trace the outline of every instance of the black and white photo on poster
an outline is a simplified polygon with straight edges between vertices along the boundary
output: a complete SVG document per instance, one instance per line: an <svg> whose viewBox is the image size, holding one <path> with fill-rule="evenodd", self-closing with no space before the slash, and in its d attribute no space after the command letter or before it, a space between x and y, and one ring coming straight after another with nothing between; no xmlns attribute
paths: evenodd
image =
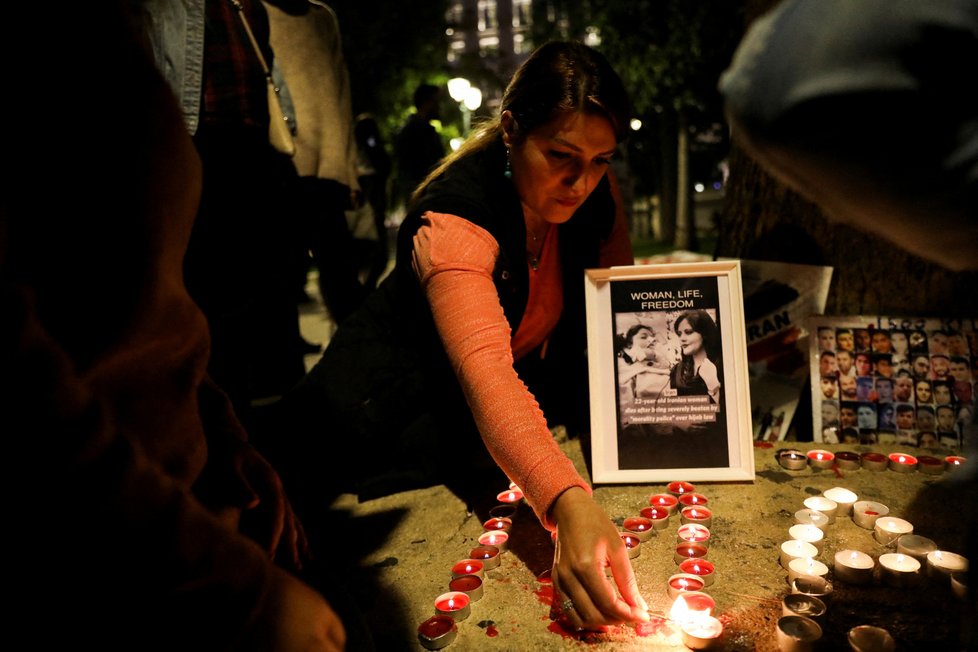
<svg viewBox="0 0 978 652"><path fill-rule="evenodd" d="M694 277L621 281L614 284L611 293L612 316L614 321L618 427L618 469L710 467L726 467L729 463L724 395L724 373L717 277Z"/></svg>

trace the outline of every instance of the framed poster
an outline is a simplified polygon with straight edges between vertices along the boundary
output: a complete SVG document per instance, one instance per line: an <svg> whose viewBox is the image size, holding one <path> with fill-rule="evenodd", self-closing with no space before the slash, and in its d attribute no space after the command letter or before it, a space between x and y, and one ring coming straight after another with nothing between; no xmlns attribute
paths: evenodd
<svg viewBox="0 0 978 652"><path fill-rule="evenodd" d="M740 261L628 266L587 270L585 276L591 407L592 471L594 483L628 483L659 482L680 478L692 481L754 480L754 460Z"/></svg>
<svg viewBox="0 0 978 652"><path fill-rule="evenodd" d="M973 443L968 441L976 401L975 382L978 371L978 320L910 317L858 316L813 316L809 328L812 333L810 374L812 391L814 441L825 443L855 443L958 450Z"/></svg>

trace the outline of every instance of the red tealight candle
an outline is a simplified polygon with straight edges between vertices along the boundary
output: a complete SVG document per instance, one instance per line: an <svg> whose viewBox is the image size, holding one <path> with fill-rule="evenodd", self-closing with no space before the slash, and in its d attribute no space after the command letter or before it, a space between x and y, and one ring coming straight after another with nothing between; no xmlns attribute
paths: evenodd
<svg viewBox="0 0 978 652"><path fill-rule="evenodd" d="M629 558L634 558L640 555L640 546L641 542L639 538L633 534L623 533L620 536L625 546Z"/></svg>
<svg viewBox="0 0 978 652"><path fill-rule="evenodd" d="M833 467L835 456L831 451L820 449L816 449L808 452L807 455L809 461L809 465L815 468L827 469Z"/></svg>
<svg viewBox="0 0 978 652"><path fill-rule="evenodd" d="M484 579L484 566L482 562L474 559L466 559L456 562L451 569L452 578L468 575L477 576Z"/></svg>
<svg viewBox="0 0 978 652"><path fill-rule="evenodd" d="M496 499L501 502L511 504L520 502L524 496L521 490L517 487L511 487L511 488L498 494Z"/></svg>
<svg viewBox="0 0 978 652"><path fill-rule="evenodd" d="M851 451L840 451L835 454L835 460L838 468L845 470L854 470L861 467L861 458L858 453Z"/></svg>
<svg viewBox="0 0 978 652"><path fill-rule="evenodd" d="M893 453L889 455L889 468L894 471L906 473L914 471L916 469L918 462L917 458L911 455L903 453Z"/></svg>
<svg viewBox="0 0 978 652"><path fill-rule="evenodd" d="M681 593L695 591L701 591L705 586L705 582L697 576L681 573L670 577L667 583L667 590L670 599L674 599Z"/></svg>
<svg viewBox="0 0 978 652"><path fill-rule="evenodd" d="M715 564L700 558L689 558L681 562L679 566L680 572L687 574L695 575L703 579L705 586L711 586L715 578Z"/></svg>
<svg viewBox="0 0 978 652"><path fill-rule="evenodd" d="M934 475L940 475L944 473L945 467L945 461L936 457L924 455L917 457L918 463L918 470L923 473Z"/></svg>
<svg viewBox="0 0 978 652"><path fill-rule="evenodd" d="M436 598L435 603L436 612L440 615L444 615L452 617L457 622L463 620L470 615L470 599L465 593L457 591L451 591L441 595Z"/></svg>
<svg viewBox="0 0 978 652"><path fill-rule="evenodd" d="M640 540L644 541L650 538L653 532L653 521L649 518L642 516L637 517L629 517L624 519L623 528L629 533L636 535Z"/></svg>
<svg viewBox="0 0 978 652"><path fill-rule="evenodd" d="M678 530L677 537L678 542L694 542L706 545L711 535L709 529L705 526L695 523L688 523L680 526Z"/></svg>
<svg viewBox="0 0 978 652"><path fill-rule="evenodd" d="M684 506L693 506L698 505L705 506L708 502L707 497L699 493L693 492L691 493L685 493L678 496L679 503Z"/></svg>
<svg viewBox="0 0 978 652"><path fill-rule="evenodd" d="M500 552L498 548L494 546L481 545L472 549L469 554L469 557L481 562L485 570L490 570L499 566L500 562Z"/></svg>
<svg viewBox="0 0 978 652"><path fill-rule="evenodd" d="M480 545L494 547L498 548L500 552L505 551L508 547L509 534L504 531L485 531L478 538Z"/></svg>
<svg viewBox="0 0 978 652"><path fill-rule="evenodd" d="M667 491L672 494L678 496L682 494L694 492L696 487L691 483L680 481L669 482L667 486Z"/></svg>
<svg viewBox="0 0 978 652"><path fill-rule="evenodd" d="M966 457L953 455L945 457L945 462L947 465L947 470L952 471L962 466L966 461Z"/></svg>
<svg viewBox="0 0 978 652"><path fill-rule="evenodd" d="M712 523L712 512L708 508L696 506L698 507L686 507L681 510L681 524L694 523L709 527Z"/></svg>
<svg viewBox="0 0 978 652"><path fill-rule="evenodd" d="M457 626L454 619L450 616L442 615L436 615L422 622L418 628L418 638L422 646L429 650L438 650L448 645L454 641L457 636Z"/></svg>
<svg viewBox="0 0 978 652"><path fill-rule="evenodd" d="M483 523L483 528L487 531L503 531L507 533L511 531L513 524L512 519L507 517L493 517Z"/></svg>
<svg viewBox="0 0 978 652"><path fill-rule="evenodd" d="M888 465L888 460L886 456L880 453L872 452L866 452L861 455L862 465L863 468L873 471L882 471L886 469Z"/></svg>
<svg viewBox="0 0 978 652"><path fill-rule="evenodd" d="M697 558L704 558L708 555L708 550L706 546L700 543L685 542L677 545L675 549L674 561L679 564L688 559Z"/></svg>
<svg viewBox="0 0 978 652"><path fill-rule="evenodd" d="M451 580L449 584L449 590L453 592L459 592L464 593L473 602L479 600L483 595L483 580L477 576L471 575L464 575Z"/></svg>
<svg viewBox="0 0 978 652"><path fill-rule="evenodd" d="M652 521L653 529L657 530L662 529L667 525L670 516L670 512L667 508L650 506L640 509L640 515L644 518L650 519Z"/></svg>
<svg viewBox="0 0 978 652"><path fill-rule="evenodd" d="M504 504L499 504L490 509L489 515L493 518L506 518L510 519L514 518L518 508L516 504L512 504L502 503Z"/></svg>
<svg viewBox="0 0 978 652"><path fill-rule="evenodd" d="M678 508L678 498L671 494L660 494L652 494L649 499L649 505L655 507L663 508L669 511L670 514L675 513Z"/></svg>

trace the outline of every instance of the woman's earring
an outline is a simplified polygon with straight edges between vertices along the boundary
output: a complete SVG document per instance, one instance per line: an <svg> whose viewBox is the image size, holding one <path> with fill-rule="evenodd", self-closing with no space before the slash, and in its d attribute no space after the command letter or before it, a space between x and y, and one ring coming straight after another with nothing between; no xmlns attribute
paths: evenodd
<svg viewBox="0 0 978 652"><path fill-rule="evenodd" d="M506 166L503 174L505 178L510 179L512 178L512 172L510 158L510 150L507 146L506 151Z"/></svg>

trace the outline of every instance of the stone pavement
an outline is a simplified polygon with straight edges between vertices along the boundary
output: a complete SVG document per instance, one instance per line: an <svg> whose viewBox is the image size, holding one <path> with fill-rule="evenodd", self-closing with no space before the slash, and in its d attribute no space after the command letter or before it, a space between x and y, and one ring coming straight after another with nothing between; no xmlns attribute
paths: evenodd
<svg viewBox="0 0 978 652"><path fill-rule="evenodd" d="M789 592L786 572L779 564L780 547L805 499L839 485L890 507L890 514L911 521L915 533L933 539L940 548L965 554L965 535L974 522L978 497L972 472L961 470L939 476L888 471L784 470L775 462L774 448L755 448L756 476L755 482L696 483L697 491L706 495L714 515L707 559L716 565L716 582L706 590L716 601L715 613L725 626L720 650L778 650L775 633L783 596ZM362 617L361 628L351 627L350 649L423 650L417 639L417 625L434 614L434 598L448 590L451 567L475 546L496 495L507 487L486 486L482 505L471 505L441 485L360 503L351 495L342 495L330 511L337 545L327 561L348 594L330 599L344 611ZM483 597L471 605L471 616L458 623L458 637L446 650L685 650L678 631L666 618L672 602L667 596L666 579L678 571L672 556L679 516L645 542L633 563L639 584L655 617L653 624L640 632L628 625L585 634L569 633L550 620L551 588L536 578L550 567L553 549L549 534L541 527L525 503L517 511L509 547L497 569L487 571ZM975 622L974 604L955 599L948 584L922 578L915 588L895 589L876 581L861 587L836 581L822 624L824 633L815 650L847 650L846 633L861 623L887 628L896 639L898 650L957 650ZM875 542L872 533L843 516L827 528L824 550L817 558L831 567L836 550L858 549L876 558L891 550ZM637 515L649 496L666 490L664 484L597 486L595 497L620 526L624 518ZM588 478L587 467L578 439L563 440L560 446ZM829 449L872 450L866 447L823 446ZM806 451L814 444L783 442Z"/></svg>

